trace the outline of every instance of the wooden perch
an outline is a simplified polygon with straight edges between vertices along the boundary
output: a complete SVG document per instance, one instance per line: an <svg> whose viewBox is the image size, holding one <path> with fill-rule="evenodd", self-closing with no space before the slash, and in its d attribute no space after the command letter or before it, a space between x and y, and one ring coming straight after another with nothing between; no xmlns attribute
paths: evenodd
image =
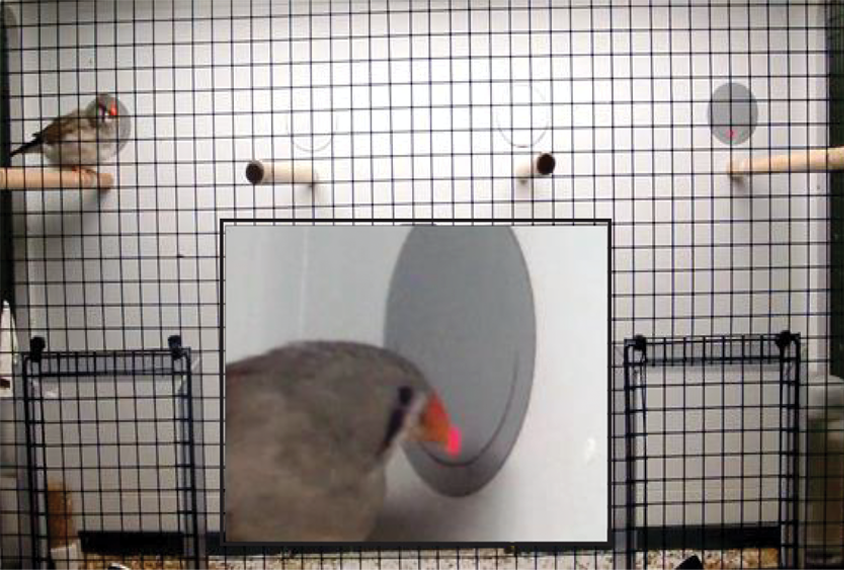
<svg viewBox="0 0 844 570"><path fill-rule="evenodd" d="M54 170L48 170L40 168L0 168L0 190L33 189L70 189L74 188L108 190L113 184L113 175L106 173L99 173L92 171Z"/></svg>
<svg viewBox="0 0 844 570"><path fill-rule="evenodd" d="M844 146L834 148L795 152L789 154L734 160L730 161L727 166L727 173L734 177L752 174L769 173L804 172L820 172L844 169Z"/></svg>
<svg viewBox="0 0 844 570"><path fill-rule="evenodd" d="M247 165L245 173L247 180L253 184L291 183L296 184L316 184L318 180L317 172L309 161L269 161L253 160Z"/></svg>

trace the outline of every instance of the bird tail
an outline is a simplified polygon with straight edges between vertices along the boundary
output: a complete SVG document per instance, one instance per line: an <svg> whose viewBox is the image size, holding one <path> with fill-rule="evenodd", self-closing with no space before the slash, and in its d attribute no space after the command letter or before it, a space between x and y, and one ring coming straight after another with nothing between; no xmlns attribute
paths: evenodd
<svg viewBox="0 0 844 570"><path fill-rule="evenodd" d="M38 137L37 137L14 150L10 153L10 157L20 154L23 154L29 152L42 144L42 140Z"/></svg>

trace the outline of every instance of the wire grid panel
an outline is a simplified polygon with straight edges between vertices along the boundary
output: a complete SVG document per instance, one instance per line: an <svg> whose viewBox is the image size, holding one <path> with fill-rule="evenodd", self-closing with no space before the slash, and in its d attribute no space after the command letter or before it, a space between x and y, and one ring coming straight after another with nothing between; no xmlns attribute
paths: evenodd
<svg viewBox="0 0 844 570"><path fill-rule="evenodd" d="M746 548L779 547L781 567L793 567L797 562L799 477L798 448L799 415L798 410L801 376L800 337L785 331L779 335L667 339L638 337L625 342L625 369L628 453L628 535L636 551L662 550L673 547L724 549L724 544Z"/></svg>
<svg viewBox="0 0 844 570"><path fill-rule="evenodd" d="M763 333L787 328L802 333L812 367L826 371L829 334L827 176L815 173L760 175L738 182L722 173L728 158L804 150L827 145L826 2L558 2L549 0L268 2L263 0L200 3L178 0L40 2L21 0L3 3L9 14L9 95L12 141L21 143L59 114L86 104L97 91L115 92L133 113L134 138L106 170L116 174L116 189L106 193L33 191L13 194L17 315L21 336L42 335L53 349L90 350L159 347L177 329L203 360L205 454L215 454L219 372L219 219L232 217L341 218L569 217L613 219L613 336ZM748 84L759 102L759 123L748 143L728 147L711 136L706 117L710 94L727 80ZM319 168L323 182L315 188L245 185L242 169L251 158L305 159ZM555 175L521 184L513 175L518 165L537 151L553 151L558 164ZM216 467L209 463L209 513L215 513ZM12 163L39 166L41 158L31 155Z"/></svg>
<svg viewBox="0 0 844 570"><path fill-rule="evenodd" d="M159 346L174 327L202 353L216 351L218 222L221 217L534 217L594 217L614 219L614 311L617 336L752 333L786 329L803 331L814 363L825 363L826 176L815 173L758 176L739 183L723 173L728 158L826 146L825 3L819 2L759 3L640 3L462 2L290 2L280 6L259 0L199 5L185 1L161 3L135 2L7 2L18 23L10 31L12 138L20 143L60 113L85 105L98 90L116 92L132 111L135 137L108 168L117 173L117 188L94 199L87 193L30 192L17 198L16 267L23 326L67 348ZM732 78L747 83L760 103L759 124L747 144L730 148L713 138L706 115L713 90ZM246 185L242 169L255 157L311 160L325 182L316 188ZM558 166L555 176L522 184L513 176L516 166L540 149L555 153ZM529 148L512 142L522 136L530 138ZM26 156L25 164L40 165L38 156Z"/></svg>
<svg viewBox="0 0 844 570"><path fill-rule="evenodd" d="M67 523L55 519L63 513L50 512L49 489L63 489L69 496L71 507L66 511L82 540L81 546L120 533L145 533L156 537L157 552L196 559L196 496L190 363L189 349L169 350L77 352L42 352L38 348L24 355L24 401L27 417L27 442L33 518L31 527L35 543L34 563L47 562L52 545L69 543L75 536L52 536L57 532L69 532ZM177 552L166 552L176 539ZM131 555L130 545L122 551Z"/></svg>

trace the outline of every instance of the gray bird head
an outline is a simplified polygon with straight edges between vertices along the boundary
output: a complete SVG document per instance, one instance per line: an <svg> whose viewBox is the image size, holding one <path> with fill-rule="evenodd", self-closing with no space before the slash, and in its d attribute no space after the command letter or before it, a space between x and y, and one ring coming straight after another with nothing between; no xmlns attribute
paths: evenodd
<svg viewBox="0 0 844 570"><path fill-rule="evenodd" d="M86 111L87 116L99 124L109 124L117 121L121 110L116 99L111 94L101 93L87 106Z"/></svg>
<svg viewBox="0 0 844 570"><path fill-rule="evenodd" d="M451 454L457 454L460 446L460 432L451 422L442 401L416 366L399 355L386 350L351 344L345 345L360 351L371 351L384 365L386 369L393 368L397 373L388 373L381 376L381 382L375 386L369 396L381 399L388 404L389 417L379 455L388 457L396 445L405 441L438 444ZM381 392L377 397L375 391Z"/></svg>
<svg viewBox="0 0 844 570"><path fill-rule="evenodd" d="M114 136L118 142L117 153L124 147L131 135L131 118L127 109L120 100L108 93L100 93L87 107L85 113L90 120L97 124L102 134Z"/></svg>
<svg viewBox="0 0 844 570"><path fill-rule="evenodd" d="M245 400L246 394L252 402L259 402L280 393L292 409L304 411L316 431L331 435L328 440L342 442L345 450L356 448L349 456L364 463L383 464L399 444L407 440L441 445L449 454L456 454L455 447L459 448L459 432L450 422L444 405L416 366L397 354L374 346L348 342L312 341L290 344L261 355L227 365L227 403Z"/></svg>
<svg viewBox="0 0 844 570"><path fill-rule="evenodd" d="M350 342L315 342L306 344L313 350L326 350L334 354L338 361L353 358L359 363L368 362L372 371L364 381L365 387L346 384L348 402L359 401L359 412L367 415L374 410L387 408L387 420L378 456L388 457L397 444L406 441L438 444L455 455L460 444L459 431L451 423L444 404L418 368L412 363L398 354L381 348Z"/></svg>
<svg viewBox="0 0 844 570"><path fill-rule="evenodd" d="M422 392L409 387L400 387L397 404L393 408L379 456L387 459L397 444L411 444L415 443L434 444L444 449L449 455L456 456L461 449L461 433L457 427L452 424L441 400L437 394L426 387Z"/></svg>

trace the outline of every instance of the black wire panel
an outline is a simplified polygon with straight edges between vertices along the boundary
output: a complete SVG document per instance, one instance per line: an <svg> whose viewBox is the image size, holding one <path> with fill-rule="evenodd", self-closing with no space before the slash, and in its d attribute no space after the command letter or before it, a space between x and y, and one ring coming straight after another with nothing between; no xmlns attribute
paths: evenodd
<svg viewBox="0 0 844 570"><path fill-rule="evenodd" d="M802 173L759 175L733 181L723 173L728 159L824 147L840 118L830 111L841 43L826 42L842 29L838 3L817 1L678 2L513 0L276 2L248 0L201 3L145 0L61 1L5 1L12 147L23 142L58 115L84 105L99 91L114 91L134 114L133 138L121 154L101 169L116 174L116 188L102 193L74 190L13 192L11 198L16 314L19 337L43 336L53 351L147 350L160 348L175 330L195 352L197 386L206 400L199 432L209 489L219 488L212 457L219 445L219 220L223 218L356 219L433 218L613 218L613 337L762 334L788 329L800 334L817 387L827 386L841 338L835 323L842 315L830 280L837 267L837 229L829 175ZM759 103L759 123L748 142L730 147L713 138L706 120L710 93L729 80L749 86ZM244 180L243 168L253 157L312 161L324 181L314 189L284 185L252 186ZM604 555L512 556L473 550L460 555L461 562L522 566L604 564ZM558 161L554 176L521 183L513 172L535 152L552 152ZM0 477L0 508L15 521L20 484ZM818 515L831 545L844 544L833 508ZM416 560L414 552L365 559L375 565ZM4 546L27 538L7 524L1 531ZM843 502L827 484L816 490L831 504ZM37 155L11 161L40 168ZM830 405L824 394L816 407L824 418ZM19 429L22 413L0 419ZM829 421L817 421L817 434L829 432ZM218 512L209 491L207 513ZM353 553L343 564L352 565L363 555ZM440 556L433 565L452 564Z"/></svg>
<svg viewBox="0 0 844 570"><path fill-rule="evenodd" d="M658 563L668 549L707 551L718 567L731 565L725 560L727 548L739 548L761 560L763 548L769 549L771 560L786 568L798 566L800 476L799 461L799 401L801 390L801 338L786 331L776 335L746 335L727 337L691 337L675 339L638 337L625 342L624 364L626 413L628 542L627 563L632 567L636 552L648 553L649 561Z"/></svg>
<svg viewBox="0 0 844 570"><path fill-rule="evenodd" d="M38 567L49 563L85 566L92 563L82 553L106 554L118 562L130 554L138 556L142 562L162 564L165 556L198 564L200 559L198 550L197 499L190 350L175 344L164 350L76 352L43 352L43 339L37 338L23 360L23 400L25 408L31 530L33 564ZM133 535L146 538L141 549L131 543ZM77 550L53 550L77 542Z"/></svg>

